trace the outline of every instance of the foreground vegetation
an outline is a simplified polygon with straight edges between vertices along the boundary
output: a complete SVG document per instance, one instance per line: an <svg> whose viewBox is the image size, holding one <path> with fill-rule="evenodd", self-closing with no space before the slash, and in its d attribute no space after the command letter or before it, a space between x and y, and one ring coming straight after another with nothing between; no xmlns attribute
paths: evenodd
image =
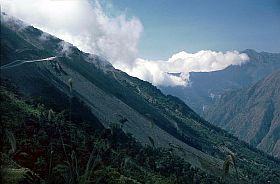
<svg viewBox="0 0 280 184"><path fill-rule="evenodd" d="M226 181L221 178L212 176L198 169L193 167L175 154L172 149L166 149L147 146L143 147L140 143L136 142L131 135L126 135L121 129L121 122L112 123L110 128L95 128L86 123L77 121L77 118L69 118L69 111L55 112L42 104L38 104L36 100L24 98L16 92L15 88L6 84L1 86L1 115L2 123L1 127L3 138L1 144L1 172L3 183L73 183L158 183L162 184L167 183L222 183Z"/></svg>
<svg viewBox="0 0 280 184"><path fill-rule="evenodd" d="M102 128L102 126L97 126L98 122L90 124L83 121L87 119L85 114L85 119L76 114L68 109L58 112L53 111L50 105L39 104L37 99L23 97L9 82L3 81L0 88L1 112L1 129L3 137L1 144L1 167L2 183L117 183L157 183L161 184L168 183L245 183L249 181L244 178L232 173L225 176L213 176L197 168L194 168L188 163L177 155L173 149L159 148L152 146L144 146L139 143L130 135L125 134L121 128L123 121L110 124L110 128ZM265 176L258 175L255 183L265 180ZM274 174L277 182L277 172L272 170L269 177ZM226 173L230 168L231 161L225 160L228 164ZM251 173L258 173L257 168L251 168ZM250 165L247 165L245 169L250 171ZM151 139L151 142L156 141Z"/></svg>
<svg viewBox="0 0 280 184"><path fill-rule="evenodd" d="M44 105L37 99L23 97L9 82L3 81L0 89L1 128L3 139L1 139L1 167L2 183L130 183L158 183L160 184L169 183L247 183L249 180L239 174L237 170L226 175L220 176L214 176L199 169L193 167L183 159L176 154L175 149L157 148L154 146L144 146L139 143L130 135L125 134L121 128L125 120L112 123L110 128L103 128L95 117L89 120L95 123L88 123L88 113L85 106L72 99L69 102L69 108L61 111L56 111L51 109L59 109L52 104ZM252 165L244 165L239 162L237 166L241 167L250 173L257 173L255 183L265 181L266 177L279 179L276 171L272 170L265 177L259 174L257 168L252 168ZM225 159L225 174L231 169L233 162L232 158ZM75 107L71 108L72 103L77 106L85 110L82 112L75 113ZM151 143L157 141L150 139Z"/></svg>

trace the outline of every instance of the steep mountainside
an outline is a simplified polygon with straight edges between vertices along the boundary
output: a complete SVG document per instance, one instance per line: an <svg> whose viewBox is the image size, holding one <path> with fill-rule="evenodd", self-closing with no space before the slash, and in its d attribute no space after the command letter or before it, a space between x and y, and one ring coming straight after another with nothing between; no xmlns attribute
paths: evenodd
<svg viewBox="0 0 280 184"><path fill-rule="evenodd" d="M222 96L222 98L211 108L206 113L206 117L215 124L225 129L249 143L275 156L280 157L280 69L274 73L250 87L241 90L230 92Z"/></svg>
<svg viewBox="0 0 280 184"><path fill-rule="evenodd" d="M212 72L191 72L190 77L191 85L187 87L160 87L164 93L169 94L175 95L181 99L198 113L202 115L205 110L218 98L225 92L237 89L251 85L270 74L274 71L280 68L280 55L278 52L277 54L262 52L259 53L253 50L246 50L242 52L245 53L250 57L249 61L245 63L240 66L230 66L223 70Z"/></svg>
<svg viewBox="0 0 280 184"><path fill-rule="evenodd" d="M172 96L162 94L158 89L149 83L130 76L123 72L115 69L107 62L97 56L81 52L77 48L31 26L25 25L20 21L2 14L1 19L1 78L10 80L17 86L20 93L33 98L51 107L56 107L55 111L60 111L66 108L64 104L69 104L69 97L76 99L76 103L71 106L79 112L78 106L82 107L86 106L91 111L86 113L80 110L83 115L82 120L89 123L93 126L108 127L115 123L121 124L123 131L131 135L143 145L152 145L159 147L171 148L193 166L217 176L222 176L223 170L223 162L229 152L238 155L237 160L238 174L241 180L237 182L238 178L233 178L232 182L242 183L252 181L256 182L279 181L280 177L276 171L280 169L279 161L251 147L247 144L238 140L223 130L212 125L201 118L179 99Z"/></svg>
<svg viewBox="0 0 280 184"><path fill-rule="evenodd" d="M173 149L159 148L148 146L143 146L129 135L125 135L118 124L113 124L108 128L97 129L91 124L85 123L79 119L79 115L72 113L71 122L67 117L67 113L63 112L56 112L50 109L43 104L37 104L36 100L32 98L26 98L17 92L16 88L7 81L2 81L0 88L0 108L2 124L0 126L5 136L1 145L0 157L1 167L0 166L1 183L8 184L18 184L22 183L29 184L61 183L75 184L96 183L105 184L109 183L118 184L161 183L172 184L182 184L195 182L219 184L220 183L227 183L231 181L231 176L221 180L219 176L214 176L199 169L193 167L182 158L175 154ZM52 108L57 107L53 103ZM82 115L86 114L81 111ZM8 141L13 139L14 142ZM87 110L85 106L83 110Z"/></svg>

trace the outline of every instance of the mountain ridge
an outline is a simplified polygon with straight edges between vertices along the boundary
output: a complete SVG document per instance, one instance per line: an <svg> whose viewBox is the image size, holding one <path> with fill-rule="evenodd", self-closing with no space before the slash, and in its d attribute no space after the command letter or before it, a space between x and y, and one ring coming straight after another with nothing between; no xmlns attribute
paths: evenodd
<svg viewBox="0 0 280 184"><path fill-rule="evenodd" d="M122 124L122 129L128 134L132 134L136 140L140 142L144 145L151 145L153 141L156 147L176 148L176 152L192 165L217 176L221 176L223 172L222 165L227 153L225 150L230 150L238 155L238 169L240 173L240 177L246 181L251 180L256 180L255 174L262 178L263 173L267 173L274 169L279 168L277 160L253 148L229 134L225 131L212 125L200 117L189 107L176 97L164 95L161 91L149 83L130 76L123 72L115 69L110 65L104 65L98 56L94 57L81 51L74 47L70 47L69 52L63 52L61 45L66 44L61 40L49 35L47 40L40 40L41 36L47 34L29 25L23 29L11 29L9 24L1 21L1 63L7 64L19 59L24 60L31 60L57 56L58 57L50 61L27 63L18 67L1 70L1 78L5 78L14 82L23 94L37 98L43 102L60 104L62 106L69 103L67 99L72 95L89 107L91 113L99 122L103 127L108 127L113 123ZM256 167L259 161L264 165L253 173L251 169ZM269 179L277 181L279 178L275 175L266 174ZM90 123L91 121L90 116L86 119ZM71 87L69 83L70 78L72 82ZM248 159L250 164L246 163Z"/></svg>
<svg viewBox="0 0 280 184"><path fill-rule="evenodd" d="M166 94L171 94L180 98L181 99L192 108L199 114L203 116L203 111L209 107L224 93L231 90L240 89L247 86L251 85L259 80L260 80L279 68L280 68L280 53L275 53L257 52L251 49L248 49L241 52L247 54L250 60L240 65L231 65L222 70L211 72L190 72L190 82L189 86L185 87L178 86L172 87L166 87L160 86L159 88Z"/></svg>
<svg viewBox="0 0 280 184"><path fill-rule="evenodd" d="M279 124L279 117L280 82L280 70L278 70L250 87L228 93L221 97L220 101L215 102L217 103L205 113L207 118L217 125L225 129L249 143L275 156L280 156L279 147L279 136L277 137L280 125Z"/></svg>

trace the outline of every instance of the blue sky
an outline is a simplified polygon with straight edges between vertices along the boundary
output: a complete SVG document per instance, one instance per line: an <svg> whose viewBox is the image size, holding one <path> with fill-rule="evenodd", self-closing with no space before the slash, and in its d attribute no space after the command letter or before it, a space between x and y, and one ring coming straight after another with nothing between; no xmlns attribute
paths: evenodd
<svg viewBox="0 0 280 184"><path fill-rule="evenodd" d="M63 40L72 44L83 51L104 57L116 68L126 72L130 75L148 81L158 86L186 86L188 82L189 72L207 72L221 70L230 65L239 65L249 60L248 55L237 52L248 48L259 51L280 52L280 0L177 0L77 0L73 1L57 0L28 0L28 2L20 0L4 0L1 4L1 10ZM180 76L168 75L168 72L180 73ZM63 44L66 48L68 44Z"/></svg>
<svg viewBox="0 0 280 184"><path fill-rule="evenodd" d="M237 50L241 51L248 48L254 49L258 51L280 52L280 0L186 0L118 0L111 2L116 9L121 11L125 10L129 16L135 16L139 18L144 26L139 45L139 56L148 59L165 59L175 53L181 51L194 52L207 49L218 51Z"/></svg>

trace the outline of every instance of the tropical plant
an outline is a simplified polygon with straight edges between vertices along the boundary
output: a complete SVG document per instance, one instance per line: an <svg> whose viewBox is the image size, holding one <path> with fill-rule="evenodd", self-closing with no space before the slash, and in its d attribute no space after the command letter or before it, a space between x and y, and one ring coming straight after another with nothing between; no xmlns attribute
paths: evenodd
<svg viewBox="0 0 280 184"><path fill-rule="evenodd" d="M14 153L15 153L16 149L16 141L15 137L13 133L6 129L5 128L5 132L6 136L8 139L11 146L11 148L9 152L10 155Z"/></svg>
<svg viewBox="0 0 280 184"><path fill-rule="evenodd" d="M71 124L72 118L72 95L73 85L73 81L71 77L68 81L69 85L70 92L69 103L69 110L70 108L69 112L70 110L69 115L69 120Z"/></svg>
<svg viewBox="0 0 280 184"><path fill-rule="evenodd" d="M237 166L236 168L236 162L235 155L233 153L229 153L226 157L226 158L223 165L224 175L224 176L228 175L230 168L230 167L234 167L235 171L235 172L238 178Z"/></svg>

